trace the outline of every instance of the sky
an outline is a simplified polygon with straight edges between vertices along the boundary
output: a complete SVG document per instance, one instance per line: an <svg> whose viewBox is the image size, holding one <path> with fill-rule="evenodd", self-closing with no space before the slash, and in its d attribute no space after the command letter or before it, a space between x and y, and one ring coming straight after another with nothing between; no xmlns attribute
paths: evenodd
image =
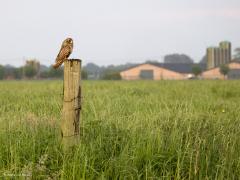
<svg viewBox="0 0 240 180"><path fill-rule="evenodd" d="M132 63L139 63L149 60L155 60L162 61L165 55L173 53L187 54L197 62L203 57L208 46L217 46L220 41L225 40L231 41L233 48L240 47L240 0L0 0L0 64L9 64L17 66L23 65L26 59L36 58L43 64L48 65L53 64L60 48L62 41L68 37L72 37L74 41L74 48L71 58L81 58L84 64L91 62L101 65Z"/></svg>

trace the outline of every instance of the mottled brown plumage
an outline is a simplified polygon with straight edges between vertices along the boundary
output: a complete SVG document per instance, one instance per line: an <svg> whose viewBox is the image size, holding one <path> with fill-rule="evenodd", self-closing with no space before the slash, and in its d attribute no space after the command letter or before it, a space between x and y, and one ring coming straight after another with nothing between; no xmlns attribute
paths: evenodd
<svg viewBox="0 0 240 180"><path fill-rule="evenodd" d="M52 66L56 69L61 66L62 63L69 57L72 52L73 48L73 42L72 38L68 38L64 40L61 47L60 51L57 57L54 65Z"/></svg>

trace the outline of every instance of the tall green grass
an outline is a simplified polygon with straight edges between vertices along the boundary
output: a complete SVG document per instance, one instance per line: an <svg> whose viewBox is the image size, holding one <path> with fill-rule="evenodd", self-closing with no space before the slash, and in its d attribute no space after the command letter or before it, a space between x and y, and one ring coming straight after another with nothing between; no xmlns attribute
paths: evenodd
<svg viewBox="0 0 240 180"><path fill-rule="evenodd" d="M35 179L147 179L240 179L240 81L137 81L133 82L115 81L83 81L83 105L81 127L82 136L80 144L64 154L61 146L60 131L60 126L62 102L62 81L20 82L0 82L0 178Z"/></svg>

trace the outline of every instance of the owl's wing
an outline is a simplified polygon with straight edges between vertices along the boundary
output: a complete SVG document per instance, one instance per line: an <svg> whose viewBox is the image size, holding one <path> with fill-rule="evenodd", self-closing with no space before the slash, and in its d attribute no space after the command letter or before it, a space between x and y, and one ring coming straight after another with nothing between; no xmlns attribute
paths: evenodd
<svg viewBox="0 0 240 180"><path fill-rule="evenodd" d="M62 47L56 59L56 63L57 62L61 60L67 59L70 55L72 51L72 48L68 46L64 46L66 47Z"/></svg>

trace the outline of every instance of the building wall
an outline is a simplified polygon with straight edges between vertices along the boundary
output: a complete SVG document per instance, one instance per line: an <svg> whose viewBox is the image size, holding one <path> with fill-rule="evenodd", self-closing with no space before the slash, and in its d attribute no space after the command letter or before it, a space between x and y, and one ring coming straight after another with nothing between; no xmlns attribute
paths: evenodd
<svg viewBox="0 0 240 180"><path fill-rule="evenodd" d="M229 64L228 67L231 69L240 69L240 63L233 62Z"/></svg>
<svg viewBox="0 0 240 180"><path fill-rule="evenodd" d="M120 74L123 80L137 80L141 79L140 76L141 69L142 70L153 70L153 74L154 80L159 80L163 79L167 80L167 79L171 80L174 79L179 80L188 78L186 76L186 75L169 70L159 67L149 64L143 64L125 71L122 71Z"/></svg>
<svg viewBox="0 0 240 180"><path fill-rule="evenodd" d="M224 79L224 77L220 72L220 67L217 67L206 71L202 73L201 77L204 79ZM231 69L229 70L234 69L240 69L240 63L233 62L229 64L228 63L228 67Z"/></svg>
<svg viewBox="0 0 240 180"><path fill-rule="evenodd" d="M240 69L231 69L228 74L228 79L240 79Z"/></svg>
<svg viewBox="0 0 240 180"><path fill-rule="evenodd" d="M201 77L204 79L224 79L224 77L220 72L220 68L218 67L216 68L214 68L206 71L201 74Z"/></svg>

